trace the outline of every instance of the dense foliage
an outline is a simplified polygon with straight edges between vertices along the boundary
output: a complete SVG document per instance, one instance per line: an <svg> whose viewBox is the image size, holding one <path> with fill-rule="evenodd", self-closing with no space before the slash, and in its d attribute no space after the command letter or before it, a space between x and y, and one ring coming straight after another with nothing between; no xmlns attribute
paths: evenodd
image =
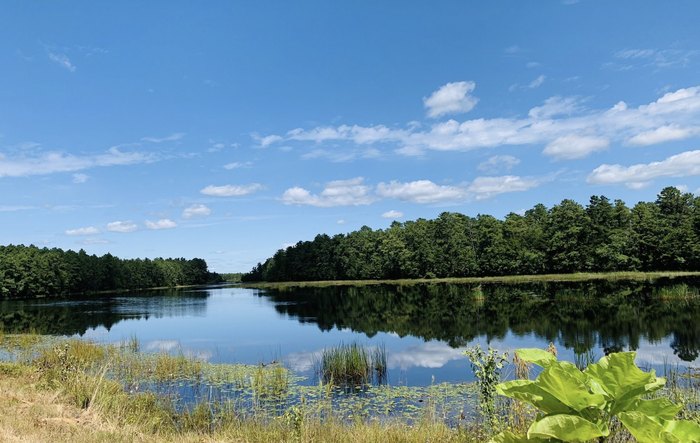
<svg viewBox="0 0 700 443"><path fill-rule="evenodd" d="M621 200L611 201L603 196L593 196L586 207L567 199L549 209L540 203L523 214L509 213L503 221L489 215L468 216L457 213L444 212L436 219L395 222L386 230L373 230L366 226L349 234L319 235L312 241L302 241L275 254L243 277L244 281L279 281L380 279L454 277L634 270L695 270L700 268L700 198L671 187L661 190L656 202L639 202L631 209Z"/></svg>
<svg viewBox="0 0 700 443"><path fill-rule="evenodd" d="M66 251L56 248L39 248L34 246L10 245L0 247L0 298L21 298L54 296L120 289L133 289L184 285L203 284L217 279L218 275L209 272L206 262L202 259L196 258L189 260L183 258L173 259L120 259L109 254L101 256L89 255L84 251Z"/></svg>

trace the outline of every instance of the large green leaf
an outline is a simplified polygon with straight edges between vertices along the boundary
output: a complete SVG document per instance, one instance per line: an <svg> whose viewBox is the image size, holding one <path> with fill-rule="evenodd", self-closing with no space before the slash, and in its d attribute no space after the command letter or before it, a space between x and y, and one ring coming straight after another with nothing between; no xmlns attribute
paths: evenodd
<svg viewBox="0 0 700 443"><path fill-rule="evenodd" d="M568 442L582 442L599 437L608 435L610 430L606 427L602 428L595 424L579 416L562 414L547 416L533 423L528 430L528 438L554 438Z"/></svg>
<svg viewBox="0 0 700 443"><path fill-rule="evenodd" d="M686 420L669 420L664 423L664 432L671 434L680 441L686 443L700 443L700 424Z"/></svg>
<svg viewBox="0 0 700 443"><path fill-rule="evenodd" d="M553 395L541 388L537 382L530 380L514 380L502 383L496 385L496 391L501 395L529 403L537 408L546 414L567 413L574 412L571 408L560 401Z"/></svg>
<svg viewBox="0 0 700 443"><path fill-rule="evenodd" d="M549 366L553 363L557 361L555 356L551 353L547 351L541 349L535 348L525 348L523 349L519 349L515 351L516 355L522 360L526 362L536 364L540 366L545 368Z"/></svg>
<svg viewBox="0 0 700 443"><path fill-rule="evenodd" d="M642 395L660 389L665 383L665 379L656 377L654 371L647 373L638 368L634 362L636 356L636 352L626 352L622 353L614 353L602 358L598 363L592 364L585 369L584 373L593 379L593 384L597 383L606 392L613 403L610 412L614 414L628 409Z"/></svg>
<svg viewBox="0 0 700 443"><path fill-rule="evenodd" d="M685 443L685 440L681 440L670 432L665 431L662 422L657 421L646 415L640 412L623 412L618 415L619 419L639 443Z"/></svg>
<svg viewBox="0 0 700 443"><path fill-rule="evenodd" d="M606 402L605 397L600 394L592 393L587 383L588 377L572 364L565 362L557 362L544 370L536 379L536 383L545 391L551 394L561 402L578 412L591 408L602 409Z"/></svg>
<svg viewBox="0 0 700 443"><path fill-rule="evenodd" d="M639 400L632 408L633 411L640 412L648 416L665 420L673 420L682 407L681 405L676 405L666 398L656 398L658 399L646 400Z"/></svg>

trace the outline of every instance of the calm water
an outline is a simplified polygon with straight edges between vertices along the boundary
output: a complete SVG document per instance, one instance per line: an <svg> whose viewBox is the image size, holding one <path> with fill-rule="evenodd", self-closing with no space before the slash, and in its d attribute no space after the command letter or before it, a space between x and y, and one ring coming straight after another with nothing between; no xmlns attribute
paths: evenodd
<svg viewBox="0 0 700 443"><path fill-rule="evenodd" d="M102 299L0 301L0 325L7 332L36 331L42 333L79 336L101 342L120 342L136 336L145 351L181 352L214 362L260 363L281 360L289 367L313 379L314 362L324 347L356 342L366 346L386 346L390 384L426 385L434 382L471 380L472 375L462 350L471 344L491 345L501 350L510 350L522 347L546 347L550 341L555 343L562 358L572 361L592 356L596 359L611 351L637 349L639 366L661 368L665 365L700 367L700 280L674 279L655 283L607 282L528 284L486 284L479 286L438 284L407 286L377 286L267 291L228 287L216 287L193 290L146 292Z"/></svg>

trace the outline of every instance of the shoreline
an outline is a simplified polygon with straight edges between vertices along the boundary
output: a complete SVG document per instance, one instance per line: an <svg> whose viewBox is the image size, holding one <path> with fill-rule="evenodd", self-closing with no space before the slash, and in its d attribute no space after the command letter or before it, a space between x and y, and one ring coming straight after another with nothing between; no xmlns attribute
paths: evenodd
<svg viewBox="0 0 700 443"><path fill-rule="evenodd" d="M328 287L337 286L406 285L429 284L435 283L460 284L500 283L509 284L539 282L574 282L608 280L613 281L652 281L663 278L700 277L700 271L652 271L648 272L626 271L624 272L591 273L551 274L469 277L423 278L419 279L369 280L337 280L315 281L265 282L245 282L234 284L243 288L258 289L272 289Z"/></svg>

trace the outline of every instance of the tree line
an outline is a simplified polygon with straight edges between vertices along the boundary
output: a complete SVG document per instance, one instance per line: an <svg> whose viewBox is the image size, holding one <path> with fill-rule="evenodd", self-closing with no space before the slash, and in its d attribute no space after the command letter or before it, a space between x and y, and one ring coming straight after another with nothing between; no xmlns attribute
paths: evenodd
<svg viewBox="0 0 700 443"><path fill-rule="evenodd" d="M18 298L49 297L114 290L129 290L147 288L203 284L220 280L219 275L208 271L206 260L198 258L188 260L183 258L129 259L120 259L110 254L101 256L89 255L82 249L77 252L70 250L39 248L35 246L9 245L0 247L0 298Z"/></svg>
<svg viewBox="0 0 700 443"><path fill-rule="evenodd" d="M510 213L502 220L490 215L469 216L452 212L444 212L435 220L420 219L404 222L393 222L389 228L374 230L366 226L348 234L318 235L311 241L302 241L278 252L243 276L243 281L298 281L460 277L583 272L682 270L700 270L700 198L672 187L665 187L654 202L640 202L630 208L621 200L612 201L604 196L592 196L586 207L568 198L550 208L539 203L522 214Z"/></svg>

